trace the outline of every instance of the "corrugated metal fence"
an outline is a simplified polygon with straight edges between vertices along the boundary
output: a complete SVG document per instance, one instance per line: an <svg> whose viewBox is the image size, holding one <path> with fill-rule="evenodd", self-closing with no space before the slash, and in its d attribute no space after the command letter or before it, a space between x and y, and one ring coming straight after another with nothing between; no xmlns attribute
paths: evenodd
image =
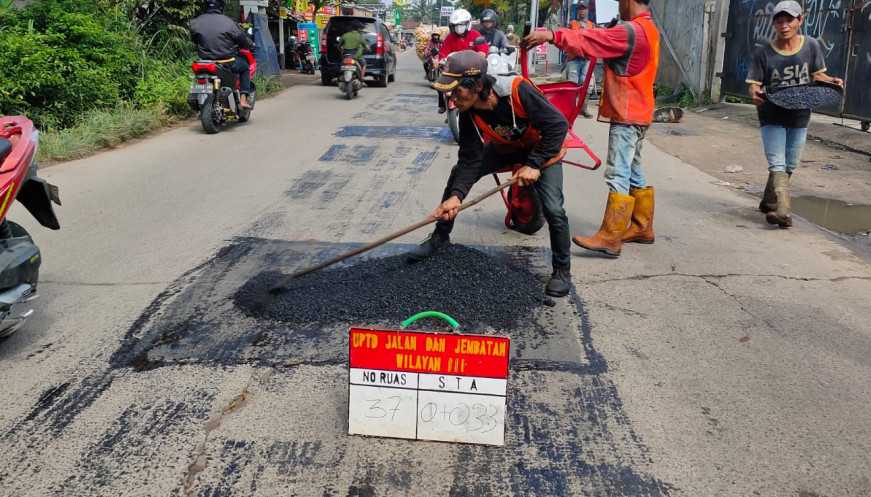
<svg viewBox="0 0 871 497"><path fill-rule="evenodd" d="M803 29L805 34L817 38L825 50L828 74L846 79L846 96L840 108L823 109L828 113L871 122L871 0L803 0L806 15ZM746 95L745 81L753 49L756 44L769 42L773 35L771 13L776 2L769 0L733 0L730 5L723 73L723 89L726 94Z"/></svg>

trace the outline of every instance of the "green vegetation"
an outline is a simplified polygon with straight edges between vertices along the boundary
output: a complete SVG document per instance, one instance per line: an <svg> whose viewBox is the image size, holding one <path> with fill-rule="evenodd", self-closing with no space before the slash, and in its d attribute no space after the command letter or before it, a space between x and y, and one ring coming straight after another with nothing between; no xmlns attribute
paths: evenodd
<svg viewBox="0 0 871 497"><path fill-rule="evenodd" d="M655 95L658 102L674 104L679 107L684 108L694 107L702 103L697 100L689 89L685 86L681 86L681 88L677 93L673 88L663 85L655 85Z"/></svg>
<svg viewBox="0 0 871 497"><path fill-rule="evenodd" d="M201 11L202 0L165 0L158 2L143 0L38 0L22 9L12 8L9 0L0 0L0 115L26 114L42 130L40 160L61 160L82 157L104 147L112 146L192 114L186 100L190 82L190 61L196 57L187 27L189 20ZM279 83L257 77L258 93L262 96L275 91Z"/></svg>
<svg viewBox="0 0 871 497"><path fill-rule="evenodd" d="M127 140L144 135L153 130L169 123L171 119L158 107L136 108L126 103L111 109L88 111L75 126L60 130L54 130L41 134L38 161L45 162L76 159L88 156L101 149L116 146Z"/></svg>

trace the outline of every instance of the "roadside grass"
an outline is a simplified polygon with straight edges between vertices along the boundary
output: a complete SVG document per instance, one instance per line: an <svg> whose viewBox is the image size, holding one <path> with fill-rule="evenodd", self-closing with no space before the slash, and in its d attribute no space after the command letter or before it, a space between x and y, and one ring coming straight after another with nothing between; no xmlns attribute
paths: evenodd
<svg viewBox="0 0 871 497"><path fill-rule="evenodd" d="M37 160L42 163L51 163L84 158L106 148L112 148L132 139L143 136L151 132L194 115L189 109L179 110L177 105L170 113L165 110L165 106L160 103L146 107L137 107L129 103L123 103L112 109L91 111L83 115L80 121L74 126L60 130L41 130ZM257 88L258 99L271 96L284 89L278 77L267 78L257 75L254 80Z"/></svg>

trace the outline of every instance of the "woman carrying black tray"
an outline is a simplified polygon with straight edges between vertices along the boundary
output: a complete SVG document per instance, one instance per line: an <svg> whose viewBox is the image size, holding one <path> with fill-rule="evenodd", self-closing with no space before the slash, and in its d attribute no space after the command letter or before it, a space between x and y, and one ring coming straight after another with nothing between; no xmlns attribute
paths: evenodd
<svg viewBox="0 0 871 497"><path fill-rule="evenodd" d="M773 10L774 39L768 44L756 47L746 81L749 85L749 93L757 107L763 145L769 168L769 177L759 209L766 214L766 220L783 228L791 227L789 188L790 178L800 161L811 113L810 108L798 109L787 109L778 106L766 99L766 93L770 94L782 89L810 85L817 80L843 86L843 80L827 75L823 51L817 39L799 34L804 18L801 5L793 0L785 0L778 3Z"/></svg>

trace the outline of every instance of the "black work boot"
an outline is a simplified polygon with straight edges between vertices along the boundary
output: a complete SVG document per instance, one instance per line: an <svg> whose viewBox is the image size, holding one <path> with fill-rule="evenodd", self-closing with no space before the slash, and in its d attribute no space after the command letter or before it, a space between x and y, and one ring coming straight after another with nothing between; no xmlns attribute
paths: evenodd
<svg viewBox="0 0 871 497"><path fill-rule="evenodd" d="M571 276L569 267L555 267L552 275L545 288L546 295L554 297L564 297L570 292L571 286Z"/></svg>
<svg viewBox="0 0 871 497"><path fill-rule="evenodd" d="M449 235L441 235L437 232L433 232L429 237L413 250L407 254L406 258L408 262L419 262L433 255L450 244L450 239Z"/></svg>

